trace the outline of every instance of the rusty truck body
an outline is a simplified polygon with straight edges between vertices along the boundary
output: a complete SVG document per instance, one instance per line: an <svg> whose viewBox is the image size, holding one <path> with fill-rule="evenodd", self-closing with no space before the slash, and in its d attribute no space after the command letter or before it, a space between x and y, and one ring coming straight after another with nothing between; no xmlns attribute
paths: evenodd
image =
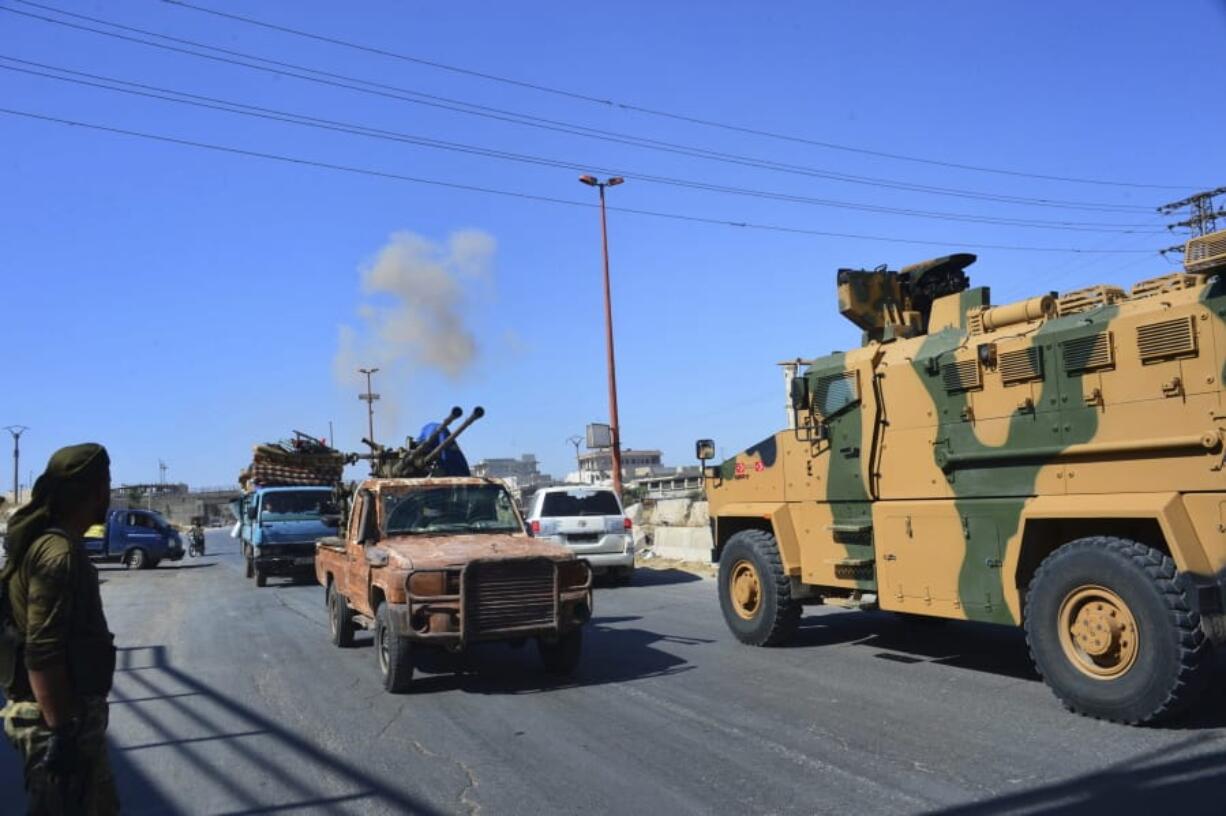
<svg viewBox="0 0 1226 816"><path fill-rule="evenodd" d="M414 650L435 647L458 652L474 642L536 640L546 671L562 674L571 672L579 661L583 625L590 619L593 607L591 569L564 547L531 537L508 491L500 481L473 477L439 478L371 478L356 486L347 522L336 537L320 539L316 546L315 575L325 590L332 642L342 648L352 644L356 627L373 630L383 686L391 692L404 692L412 681Z"/></svg>

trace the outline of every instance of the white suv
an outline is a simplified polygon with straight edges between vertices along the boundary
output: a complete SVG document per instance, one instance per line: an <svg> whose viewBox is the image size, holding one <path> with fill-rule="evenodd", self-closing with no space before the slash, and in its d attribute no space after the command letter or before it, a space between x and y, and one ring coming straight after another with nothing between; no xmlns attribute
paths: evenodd
<svg viewBox="0 0 1226 816"><path fill-rule="evenodd" d="M578 557L587 561L595 572L606 572L619 583L630 583L635 563L632 523L625 515L619 499L612 490L605 488L561 486L540 489L534 496L527 519L534 536L550 539L571 549Z"/></svg>

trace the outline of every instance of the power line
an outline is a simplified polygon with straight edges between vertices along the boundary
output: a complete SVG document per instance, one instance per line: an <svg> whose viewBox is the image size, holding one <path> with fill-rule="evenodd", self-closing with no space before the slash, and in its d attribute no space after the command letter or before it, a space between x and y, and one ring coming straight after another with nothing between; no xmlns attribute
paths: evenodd
<svg viewBox="0 0 1226 816"><path fill-rule="evenodd" d="M450 72L609 107L725 130L840 151L929 165L1017 177L1093 185L1148 189L1188 189L1196 185L1137 183L1046 174L968 164L863 148L697 117L618 101L453 65L337 38L201 6L182 0L162 0L169 4L246 24ZM14 0L25 4L45 8L27 0Z"/></svg>
<svg viewBox="0 0 1226 816"><path fill-rule="evenodd" d="M68 83L262 119L438 149L499 159L585 172L592 171L670 186L802 204L951 221L1032 228L1124 234L1162 234L1161 230L1145 229L1150 225L1089 222L1048 221L932 211L843 201L714 184L705 182L639 173L625 169L607 168L458 143L267 108L49 65L0 54L0 60L72 75L60 76L45 71L0 64L1 69Z"/></svg>
<svg viewBox="0 0 1226 816"><path fill-rule="evenodd" d="M588 209L595 208L597 204L542 195L406 175L377 169L357 167L192 140L0 107L0 113L30 119L247 157L413 183ZM828 231L690 215L681 213L623 207L607 207L611 211L681 221L792 234L877 241L893 243L949 247L955 245L972 248L1071 254L1091 253L1122 254L1143 254L1150 250L1093 250L1064 247L1027 246L978 243L968 244Z"/></svg>
<svg viewBox="0 0 1226 816"><path fill-rule="evenodd" d="M1103 212L1153 212L1149 207L1102 202L1088 202L1018 196L903 182L883 178L842 173L703 148L598 129L462 101L240 52L66 11L24 0L12 0L67 16L215 52L210 54L0 6L0 11L167 51L367 94L513 124L674 154L773 171L883 188L1013 204ZM261 65L242 61L253 60L267 64Z"/></svg>

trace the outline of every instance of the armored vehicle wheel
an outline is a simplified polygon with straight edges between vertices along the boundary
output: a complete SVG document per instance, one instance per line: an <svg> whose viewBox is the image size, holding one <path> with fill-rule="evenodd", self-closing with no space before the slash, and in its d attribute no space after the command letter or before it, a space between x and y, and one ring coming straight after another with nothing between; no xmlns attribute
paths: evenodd
<svg viewBox="0 0 1226 816"><path fill-rule="evenodd" d="M776 540L772 534L759 530L743 530L730 537L721 554L718 574L720 606L727 625L740 641L753 645L779 645L787 642L793 637L801 616L801 604L792 599L790 580L784 571Z"/></svg>
<svg viewBox="0 0 1226 816"><path fill-rule="evenodd" d="M553 675L571 675L577 667L581 656L582 646L582 629L576 628L560 636L556 641L550 642L542 638L538 640L538 649L546 672Z"/></svg>
<svg viewBox="0 0 1226 816"><path fill-rule="evenodd" d="M129 569L136 570L149 568L149 561L146 551L140 548L133 548L126 553L124 559L125 566Z"/></svg>
<svg viewBox="0 0 1226 816"><path fill-rule="evenodd" d="M254 577L254 566L253 559L249 551L244 553L245 561L245 577L249 579Z"/></svg>
<svg viewBox="0 0 1226 816"><path fill-rule="evenodd" d="M396 633L390 610L385 601L379 605L376 615L375 640L375 650L385 690L394 693L403 693L409 690L413 674L412 645L410 640L400 636Z"/></svg>
<svg viewBox="0 0 1226 816"><path fill-rule="evenodd" d="M1128 724L1143 724L1171 717L1188 706L1203 689L1210 665L1208 643L1200 627L1200 618L1190 601L1171 558L1146 545L1116 537L1089 537L1065 544L1043 560L1031 583L1025 609L1027 641L1036 668L1064 705L1076 713Z"/></svg>
<svg viewBox="0 0 1226 816"><path fill-rule="evenodd" d="M262 588L266 586L267 582L267 575L263 570L258 563L253 563L253 567L255 583L258 588Z"/></svg>
<svg viewBox="0 0 1226 816"><path fill-rule="evenodd" d="M355 628L352 615L348 608L345 600L337 593L333 584L329 583L327 594L327 604L329 615L329 625L331 641L334 645L343 648L352 647Z"/></svg>

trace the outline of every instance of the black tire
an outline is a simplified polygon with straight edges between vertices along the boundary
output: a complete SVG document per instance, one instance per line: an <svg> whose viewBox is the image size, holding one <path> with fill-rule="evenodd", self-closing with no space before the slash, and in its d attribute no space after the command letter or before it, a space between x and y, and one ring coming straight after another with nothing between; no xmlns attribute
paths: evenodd
<svg viewBox="0 0 1226 816"><path fill-rule="evenodd" d="M327 602L329 617L330 638L333 645L342 648L348 648L353 645L355 627L351 612L348 608L347 603L335 590L334 584L329 583L327 593Z"/></svg>
<svg viewBox="0 0 1226 816"><path fill-rule="evenodd" d="M397 634L387 602L381 602L376 613L375 640L375 652L385 690L393 694L406 693L411 685L413 670L412 644L410 640Z"/></svg>
<svg viewBox="0 0 1226 816"><path fill-rule="evenodd" d="M265 587L267 583L267 575L258 562L253 562L253 570L256 587L261 588Z"/></svg>
<svg viewBox="0 0 1226 816"><path fill-rule="evenodd" d="M148 563L148 569L156 569L161 562L161 558L151 558Z"/></svg>
<svg viewBox="0 0 1226 816"><path fill-rule="evenodd" d="M1025 608L1027 643L1036 668L1061 702L1075 713L1125 724L1144 724L1169 719L1187 708L1203 690L1211 667L1209 644L1200 626L1200 618L1172 559L1157 550L1131 540L1106 536L1083 538L1061 546L1042 562L1030 585ZM1077 666L1096 660L1089 652L1079 652L1077 636L1066 636L1067 646L1062 644L1061 629L1069 616L1078 593L1093 592L1095 587L1105 589L1123 601L1135 624L1132 659L1123 660L1130 626L1112 635L1110 624L1104 632L1109 647L1104 660L1127 663L1112 676L1096 678Z"/></svg>
<svg viewBox="0 0 1226 816"><path fill-rule="evenodd" d="M537 642L540 655L545 671L551 675L566 676L573 674L577 667L581 658L582 648L582 628L575 628L559 636L556 640L551 642L540 637Z"/></svg>
<svg viewBox="0 0 1226 816"><path fill-rule="evenodd" d="M253 578L255 574L253 558L249 550L244 549L245 565L245 577L249 579Z"/></svg>
<svg viewBox="0 0 1226 816"><path fill-rule="evenodd" d="M127 569L134 570L146 569L149 565L149 559L146 551L140 548L134 548L125 553L124 558L124 563Z"/></svg>
<svg viewBox="0 0 1226 816"><path fill-rule="evenodd" d="M759 530L743 530L732 535L723 549L719 563L719 599L724 618L729 628L738 639L745 643L757 646L773 646L786 644L793 638L801 617L802 605L792 598L790 580L784 570L775 537L770 533ZM747 617L736 611L743 606L734 600L731 583L735 569L739 570L742 564L750 564L756 572L760 590L758 601Z"/></svg>
<svg viewBox="0 0 1226 816"><path fill-rule="evenodd" d="M611 583L615 586L627 586L632 583L634 574L635 567L630 566L626 567L620 567L614 568L611 574Z"/></svg>

